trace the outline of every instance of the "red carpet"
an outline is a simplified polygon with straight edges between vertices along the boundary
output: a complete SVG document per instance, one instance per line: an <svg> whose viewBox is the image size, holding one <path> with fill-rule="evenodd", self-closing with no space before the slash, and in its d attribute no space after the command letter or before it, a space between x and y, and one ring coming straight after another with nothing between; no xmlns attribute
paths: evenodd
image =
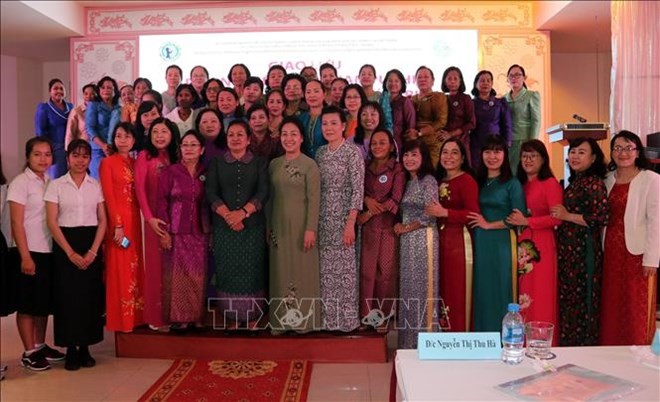
<svg viewBox="0 0 660 402"><path fill-rule="evenodd" d="M157 402L169 401L184 402L207 401L232 401L251 402L272 401L295 402L306 400L310 382L312 363L302 360L285 361L223 360L185 360L176 360L168 371L140 398L138 402Z"/></svg>
<svg viewBox="0 0 660 402"><path fill-rule="evenodd" d="M350 363L387 363L387 340L384 335L371 332L344 334L321 332L302 335L287 335L273 336L267 331L225 331L208 329L204 331L182 335L158 333L147 329L139 328L131 333L116 333L116 355L120 357L170 359L229 360L264 360L285 361L302 360L315 362Z"/></svg>

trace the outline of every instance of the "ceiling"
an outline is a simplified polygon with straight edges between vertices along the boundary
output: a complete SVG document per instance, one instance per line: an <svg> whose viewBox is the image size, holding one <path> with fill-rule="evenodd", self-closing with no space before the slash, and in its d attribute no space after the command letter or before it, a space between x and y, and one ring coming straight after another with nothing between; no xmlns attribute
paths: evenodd
<svg viewBox="0 0 660 402"><path fill-rule="evenodd" d="M610 1L570 1L567 5L538 27L539 30L546 30L551 32L551 52L556 53L586 53L611 52L611 22Z"/></svg>
<svg viewBox="0 0 660 402"><path fill-rule="evenodd" d="M44 61L69 61L69 38L83 36L83 21L66 25L51 19L43 10L38 12L39 2L1 0L1 15L0 38L2 54ZM579 53L606 52L610 51L610 1L567 1L565 6L536 28L551 32L551 48L553 53ZM86 7L143 7L147 4L181 3L177 1L65 1L59 2L82 11ZM535 2L538 4L547 2Z"/></svg>

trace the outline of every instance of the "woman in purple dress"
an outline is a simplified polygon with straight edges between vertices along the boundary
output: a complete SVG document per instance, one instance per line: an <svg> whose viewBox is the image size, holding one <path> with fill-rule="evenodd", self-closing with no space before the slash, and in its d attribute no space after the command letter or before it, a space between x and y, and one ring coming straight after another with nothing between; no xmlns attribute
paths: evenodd
<svg viewBox="0 0 660 402"><path fill-rule="evenodd" d="M416 132L416 117L415 108L410 98L405 96L406 90L406 81L404 76L398 69L388 71L384 80L384 91L383 96L388 96L392 119L392 132L394 136L398 150L402 149L404 137L407 141L409 132Z"/></svg>
<svg viewBox="0 0 660 402"><path fill-rule="evenodd" d="M446 69L443 74L441 88L443 92L448 93L448 103L449 101L447 124L444 130L440 131L440 140L443 141L449 138L458 137L464 145L468 154L468 160L471 160L470 153L470 131L476 126L474 110L474 104L468 95L464 93L466 88L462 73L459 68L453 66Z"/></svg>
<svg viewBox="0 0 660 402"><path fill-rule="evenodd" d="M226 139L223 127L223 123L222 114L216 109L207 108L200 111L196 119L195 124L196 129L202 136L205 140L203 144L204 148L204 152L201 159L203 165L207 168L213 158L217 156L222 156L226 150Z"/></svg>
<svg viewBox="0 0 660 402"><path fill-rule="evenodd" d="M481 163L481 149L487 138L491 135L498 135L504 138L509 149L511 148L512 138L512 128L511 113L508 104L504 98L496 98L496 92L493 88L493 76L491 72L486 70L482 70L475 77L472 91L474 107L474 112L476 119L476 125L470 134L470 141L471 165L473 169L477 169Z"/></svg>
<svg viewBox="0 0 660 402"><path fill-rule="evenodd" d="M164 170L159 179L157 205L157 217L165 222L166 234L159 239L163 250L163 311L166 321L171 322L177 328L185 328L191 323L201 325L203 321L205 289L207 282L207 254L210 230L209 211L205 202L204 174L205 169L200 160L201 156L204 151L204 137L195 131L190 129L181 139L180 150L181 159L179 163L171 165Z"/></svg>

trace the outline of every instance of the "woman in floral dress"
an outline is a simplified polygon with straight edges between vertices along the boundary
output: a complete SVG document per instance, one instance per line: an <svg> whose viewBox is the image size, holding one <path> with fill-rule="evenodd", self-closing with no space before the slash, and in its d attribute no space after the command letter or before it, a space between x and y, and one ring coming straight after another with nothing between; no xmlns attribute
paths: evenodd
<svg viewBox="0 0 660 402"><path fill-rule="evenodd" d="M359 278L355 245L356 233L355 229L357 213L362 208L364 187L364 163L357 147L344 139L343 134L346 124L346 118L342 110L336 107L326 107L321 114L321 122L324 138L329 144L320 147L315 155L319 167L321 178L321 198L319 232L321 294L324 306L324 328L329 330L352 331L359 326L358 308Z"/></svg>
<svg viewBox="0 0 660 402"><path fill-rule="evenodd" d="M404 142L402 159L408 181L400 206L403 220L394 226L394 233L400 237L399 304L397 309L398 321L398 349L417 349L417 336L419 332L431 332L438 331L439 316L437 303L439 299L438 290L438 257L439 249L436 219L425 212L425 206L438 200L437 182L433 176L433 169L431 157L426 145L419 140Z"/></svg>
<svg viewBox="0 0 660 402"><path fill-rule="evenodd" d="M608 220L608 207L606 187L603 181L606 171L603 152L594 139L578 138L570 142L568 161L571 174L569 179L570 183L564 194L564 205L559 204L551 207L552 216L563 221L558 231L559 318L560 346L589 346L598 344L599 328L599 318L603 253L601 243L601 233Z"/></svg>

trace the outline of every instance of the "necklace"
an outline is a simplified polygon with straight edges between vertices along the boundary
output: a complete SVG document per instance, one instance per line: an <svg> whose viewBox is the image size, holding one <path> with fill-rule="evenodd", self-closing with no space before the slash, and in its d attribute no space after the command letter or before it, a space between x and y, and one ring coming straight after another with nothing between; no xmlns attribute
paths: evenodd
<svg viewBox="0 0 660 402"><path fill-rule="evenodd" d="M496 181L497 181L499 176L495 176L497 177L489 178L487 179L486 186L487 187L489 186Z"/></svg>

